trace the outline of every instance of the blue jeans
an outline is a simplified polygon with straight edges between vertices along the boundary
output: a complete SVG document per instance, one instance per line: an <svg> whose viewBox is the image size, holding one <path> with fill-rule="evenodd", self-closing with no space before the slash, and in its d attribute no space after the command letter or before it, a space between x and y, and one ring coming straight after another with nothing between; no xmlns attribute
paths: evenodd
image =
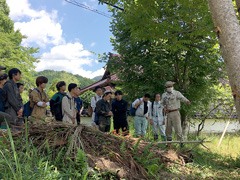
<svg viewBox="0 0 240 180"><path fill-rule="evenodd" d="M141 136L139 135L145 136L147 127L148 121L146 118L146 117L135 116L134 120L134 124L135 132L136 136Z"/></svg>

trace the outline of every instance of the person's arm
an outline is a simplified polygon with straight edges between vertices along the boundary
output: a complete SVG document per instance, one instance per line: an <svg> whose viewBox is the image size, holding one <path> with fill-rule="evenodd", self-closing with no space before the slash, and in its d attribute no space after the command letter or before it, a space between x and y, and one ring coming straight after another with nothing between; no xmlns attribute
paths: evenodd
<svg viewBox="0 0 240 180"><path fill-rule="evenodd" d="M142 100L136 99L132 104L133 107L136 108L142 103Z"/></svg>
<svg viewBox="0 0 240 180"><path fill-rule="evenodd" d="M52 114L53 116L54 114L54 109L53 109L55 102L52 98L50 101L50 110Z"/></svg>
<svg viewBox="0 0 240 180"><path fill-rule="evenodd" d="M112 111L114 115L116 112L115 101L114 99L112 102Z"/></svg>
<svg viewBox="0 0 240 180"><path fill-rule="evenodd" d="M71 119L74 117L74 114L70 113L71 112L70 107L68 102L68 98L66 97L67 96L63 97L62 101L62 105L63 113L68 115Z"/></svg>
<svg viewBox="0 0 240 180"><path fill-rule="evenodd" d="M152 107L151 109L152 105L151 104L153 103L149 102L148 103L148 110L147 117L145 118L150 119L152 110L151 111Z"/></svg>
<svg viewBox="0 0 240 180"><path fill-rule="evenodd" d="M96 105L96 112L100 115L104 116L108 115L108 112L107 112L103 110L102 109L102 105L100 104L102 104L101 100L99 100Z"/></svg>
<svg viewBox="0 0 240 180"><path fill-rule="evenodd" d="M181 100L181 101L187 103L185 104L190 104L190 101L179 92L177 94L177 98Z"/></svg>
<svg viewBox="0 0 240 180"><path fill-rule="evenodd" d="M82 107L81 107L79 115L81 115L84 108L84 105L82 100Z"/></svg>
<svg viewBox="0 0 240 180"><path fill-rule="evenodd" d="M94 111L96 107L96 103L98 102L95 102L95 98L93 97L92 96L91 102L91 106L93 110Z"/></svg>
<svg viewBox="0 0 240 180"><path fill-rule="evenodd" d="M153 112L152 105L150 105L150 109L151 108L149 113L149 117L151 121L153 118L153 113L152 115ZM154 107L153 106L153 108L154 108Z"/></svg>
<svg viewBox="0 0 240 180"><path fill-rule="evenodd" d="M15 111L17 112L21 110L22 109L21 105L18 101L16 97L16 94L12 85L13 84L8 83L4 86L6 86L7 100L8 102L14 110Z"/></svg>
<svg viewBox="0 0 240 180"><path fill-rule="evenodd" d="M128 108L128 103L129 102L125 101L124 110L122 111L127 112Z"/></svg>
<svg viewBox="0 0 240 180"><path fill-rule="evenodd" d="M49 105L50 107L50 102L48 101L50 101L45 92L43 90L44 97L44 101L48 107Z"/></svg>

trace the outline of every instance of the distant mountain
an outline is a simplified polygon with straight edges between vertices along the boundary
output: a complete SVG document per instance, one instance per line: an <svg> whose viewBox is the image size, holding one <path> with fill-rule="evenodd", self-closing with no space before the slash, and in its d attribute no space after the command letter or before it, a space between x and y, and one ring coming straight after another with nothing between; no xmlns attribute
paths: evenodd
<svg viewBox="0 0 240 180"><path fill-rule="evenodd" d="M91 79L94 80L98 81L102 79L102 76L97 76Z"/></svg>
<svg viewBox="0 0 240 180"><path fill-rule="evenodd" d="M39 75L45 76L49 79L46 89L50 89L49 88L53 80L54 82L59 80L60 81L64 81L68 84L71 83L75 83L82 88L83 88L97 81L95 80L83 77L79 75L74 75L71 73L70 73L63 71L46 70L38 72L37 72L36 76L41 76Z"/></svg>

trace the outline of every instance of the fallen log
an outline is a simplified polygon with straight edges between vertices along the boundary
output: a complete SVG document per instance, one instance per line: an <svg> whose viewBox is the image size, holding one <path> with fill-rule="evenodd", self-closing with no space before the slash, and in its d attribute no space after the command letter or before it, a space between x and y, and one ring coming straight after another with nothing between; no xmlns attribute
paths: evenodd
<svg viewBox="0 0 240 180"><path fill-rule="evenodd" d="M204 147L209 150L209 148L202 143L208 143L212 141L205 141L205 137L204 139L197 141L164 141L153 143L153 145L162 144L199 144L203 146Z"/></svg>

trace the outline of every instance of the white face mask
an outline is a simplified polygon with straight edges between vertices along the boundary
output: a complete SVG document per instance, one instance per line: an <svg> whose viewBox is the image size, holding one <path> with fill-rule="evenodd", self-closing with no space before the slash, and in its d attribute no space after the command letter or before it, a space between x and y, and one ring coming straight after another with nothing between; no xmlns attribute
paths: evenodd
<svg viewBox="0 0 240 180"><path fill-rule="evenodd" d="M167 92L172 93L173 91L173 87L169 88L167 88Z"/></svg>

